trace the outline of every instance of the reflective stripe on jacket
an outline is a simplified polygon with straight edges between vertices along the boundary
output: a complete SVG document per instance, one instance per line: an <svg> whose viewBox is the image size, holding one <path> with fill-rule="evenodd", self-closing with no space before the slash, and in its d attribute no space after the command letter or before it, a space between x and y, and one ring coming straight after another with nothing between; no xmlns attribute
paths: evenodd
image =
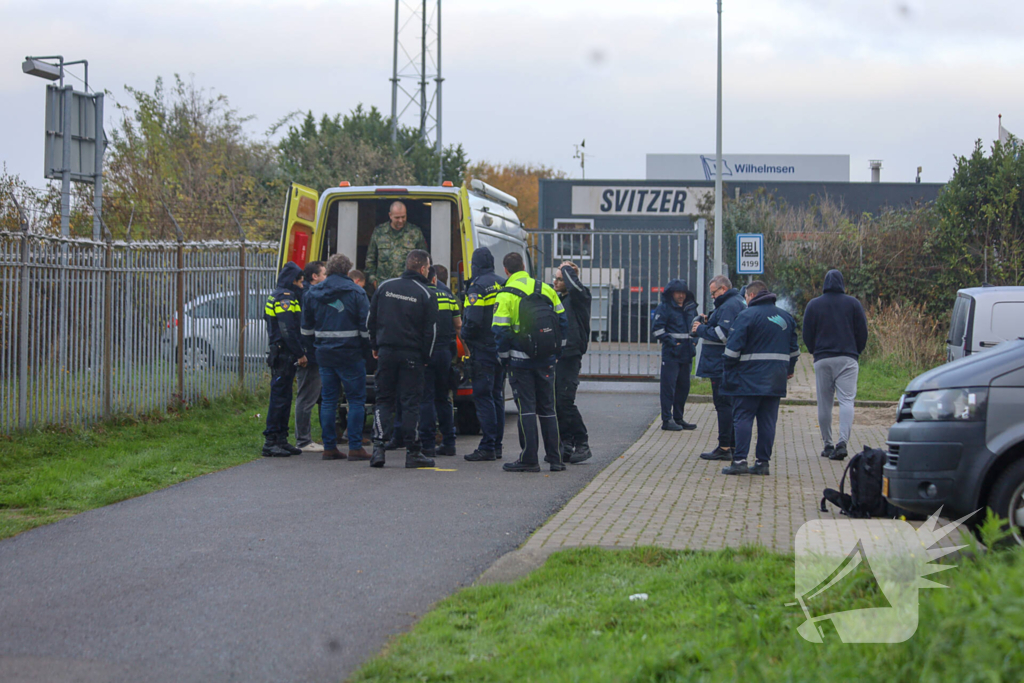
<svg viewBox="0 0 1024 683"><path fill-rule="evenodd" d="M497 296L497 306L493 318L492 327L496 341L499 358L510 361L511 365L519 367L546 367L555 364L557 354L545 359L532 359L516 344L515 335L519 330L519 311L520 297L506 290L515 289L531 295L535 287L535 280L529 277L525 271L519 271L509 276L504 286ZM557 294L550 285L541 284L541 294L548 299L559 319L560 336L563 343L566 338L568 323L564 308Z"/></svg>
<svg viewBox="0 0 1024 683"><path fill-rule="evenodd" d="M733 324L723 356L724 373L722 391L726 395L773 397L786 397L788 375L792 374L800 353L795 320L790 314L775 305L776 295L767 292L763 292L750 302L748 308L739 315Z"/></svg>

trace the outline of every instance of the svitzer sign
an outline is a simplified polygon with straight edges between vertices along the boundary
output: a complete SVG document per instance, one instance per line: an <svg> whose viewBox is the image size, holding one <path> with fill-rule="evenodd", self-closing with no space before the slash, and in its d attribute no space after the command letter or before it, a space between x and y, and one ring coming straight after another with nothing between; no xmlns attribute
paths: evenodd
<svg viewBox="0 0 1024 683"><path fill-rule="evenodd" d="M688 187L630 186L611 186L587 185L572 187L572 214L583 216L591 215L600 216L674 216L695 215L699 213L698 205L706 194L713 194L713 188Z"/></svg>

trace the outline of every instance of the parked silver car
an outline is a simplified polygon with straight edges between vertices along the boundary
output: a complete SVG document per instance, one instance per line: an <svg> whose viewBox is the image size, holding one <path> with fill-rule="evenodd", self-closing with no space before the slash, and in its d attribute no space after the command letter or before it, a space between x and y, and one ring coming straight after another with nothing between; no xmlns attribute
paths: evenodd
<svg viewBox="0 0 1024 683"><path fill-rule="evenodd" d="M230 291L197 297L184 306L184 364L186 368L204 369L224 365L236 366L239 356L240 326L239 293ZM249 290L245 309L245 362L265 362L268 348L266 329L263 319L264 306L272 291L266 290ZM176 357L177 327L178 322L176 318L167 323L167 328L161 339L161 347L172 360Z"/></svg>

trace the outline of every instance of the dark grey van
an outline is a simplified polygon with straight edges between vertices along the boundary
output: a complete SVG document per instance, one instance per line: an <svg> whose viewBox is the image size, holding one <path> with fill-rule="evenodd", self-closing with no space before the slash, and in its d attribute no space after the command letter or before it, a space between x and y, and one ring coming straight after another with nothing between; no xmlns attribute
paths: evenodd
<svg viewBox="0 0 1024 683"><path fill-rule="evenodd" d="M994 348L962 358L929 371L911 381L899 403L897 421L890 429L888 437L888 460L884 470L883 493L893 505L916 512L929 514L943 506L943 517L955 519L988 506L998 515L1009 520L1011 530L1018 543L1024 544L1024 338L1003 343ZM971 521L980 522L984 516L978 515Z"/></svg>

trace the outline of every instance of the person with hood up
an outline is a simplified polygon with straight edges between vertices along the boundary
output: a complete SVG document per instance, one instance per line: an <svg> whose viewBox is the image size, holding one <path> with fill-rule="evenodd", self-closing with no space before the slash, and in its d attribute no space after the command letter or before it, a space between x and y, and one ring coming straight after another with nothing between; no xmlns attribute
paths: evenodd
<svg viewBox="0 0 1024 683"><path fill-rule="evenodd" d="M264 433L265 440L261 455L267 457L284 457L301 454L300 449L287 442L292 400L292 387L297 368L306 366L307 358L301 341L300 324L303 270L295 263L290 261L284 265L279 273L276 286L266 302L263 317L267 326L269 346L268 363L271 369L270 397Z"/></svg>
<svg viewBox="0 0 1024 683"><path fill-rule="evenodd" d="M816 383L818 422L824 446L821 456L842 461L848 454L847 449L852 427L859 369L859 357L866 345L868 334L866 317L861 303L855 298L846 294L842 273L834 269L827 272L824 280L823 295L811 300L805 310L803 322L803 338L808 351L813 354ZM833 398L838 393L840 426L838 443L833 444L832 423Z"/></svg>
<svg viewBox="0 0 1024 683"><path fill-rule="evenodd" d="M667 431L696 430L695 424L685 422L683 415L690 388L690 376L695 350L695 342L690 333L693 322L697 315L697 307L694 294L688 290L687 281L680 279L671 279L663 290L661 303L652 314L652 337L661 343L662 355L660 390L662 429Z"/></svg>
<svg viewBox="0 0 1024 683"><path fill-rule="evenodd" d="M492 330L493 316L498 294L506 280L495 273L493 255L486 246L474 250L471 261L471 279L467 287L463 308L463 322L460 335L470 354L470 359L467 364L468 374L472 384L472 397L482 435L478 447L471 453L464 456L466 461L493 461L502 457L502 445L505 419L504 390L505 376L504 369L499 359L495 336Z"/></svg>
<svg viewBox="0 0 1024 683"><path fill-rule="evenodd" d="M714 450L699 455L704 460L731 460L734 443L732 399L721 391L724 373L723 356L730 331L737 317L745 308L744 300L725 275L717 275L710 281L709 292L714 301L714 309L704 322L695 319L690 332L704 342L697 368L697 376L711 379L713 404L716 411L718 426L718 444Z"/></svg>
<svg viewBox="0 0 1024 683"><path fill-rule="evenodd" d="M352 264L350 258L342 254L336 254L328 260L325 270L326 278L305 294L302 331L306 338L312 337L322 385L320 417L324 446L322 460L369 460L370 456L362 446L362 434L365 417L366 383L366 369L364 356L369 346L369 335L366 325L370 305L365 292L348 277ZM343 387L347 403L347 421L348 453L341 452L337 446L336 416L340 392Z"/></svg>
<svg viewBox="0 0 1024 683"><path fill-rule="evenodd" d="M579 385L582 357L587 351L591 333L591 311L592 295L590 289L581 280L578 266L571 262L567 261L561 263L553 278L553 287L562 302L568 321L567 337L555 369L555 388L556 410L563 463L582 463L592 457L587 429L576 403L576 396Z"/></svg>
<svg viewBox="0 0 1024 683"><path fill-rule="evenodd" d="M734 321L723 355L723 393L732 397L735 443L731 464L721 471L727 475L769 475L769 464L774 444L780 399L786 396L788 379L792 377L800 354L795 320L789 313L775 305L776 297L762 281L757 280L747 285L745 294L748 306ZM749 468L747 462L755 419L758 431L755 465Z"/></svg>

